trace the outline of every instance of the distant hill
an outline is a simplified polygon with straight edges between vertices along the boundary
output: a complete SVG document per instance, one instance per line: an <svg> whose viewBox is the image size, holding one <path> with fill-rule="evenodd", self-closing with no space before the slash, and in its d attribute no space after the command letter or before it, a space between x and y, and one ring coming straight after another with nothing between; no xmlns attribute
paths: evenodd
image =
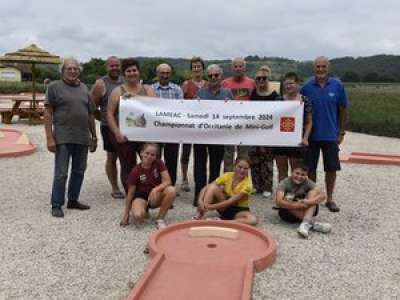
<svg viewBox="0 0 400 300"><path fill-rule="evenodd" d="M376 55L374 56L353 58L349 57L336 58L331 60L331 73L344 81L357 82L400 82L400 56L394 55ZM246 56L248 74L252 77L261 65L268 65L272 70L274 79L279 80L287 71L295 71L304 79L312 76L312 61L299 61L277 57L270 57ZM139 60L143 63L153 60L164 61L169 63L174 66L174 70L187 76L189 65L189 59L181 58L156 58L140 57ZM207 61L207 64L216 63L223 67L225 76L230 76L231 74L229 58L224 60L213 60Z"/></svg>
<svg viewBox="0 0 400 300"><path fill-rule="evenodd" d="M400 82L400 56L392 55L376 55L368 57L348 57L336 58L331 60L331 73L346 82ZM272 70L272 80L280 80L286 72L293 71L297 72L301 78L306 79L312 76L312 61L299 61L278 57L270 57L246 56L248 75L253 77L261 65L268 65ZM146 83L152 82L156 77L155 69L159 63L166 62L170 64L174 69L173 82L181 83L190 76L189 63L190 59L184 58L143 57L137 57L141 64L141 75ZM81 80L86 83L91 84L98 78L105 74L104 59L100 58L92 58L90 61L83 63L83 71L81 75ZM36 78L40 83L45 78L55 79L59 77L58 72L45 66L39 66ZM205 64L216 63L222 66L224 70L224 77L231 76L231 62L229 58L222 60L208 60Z"/></svg>

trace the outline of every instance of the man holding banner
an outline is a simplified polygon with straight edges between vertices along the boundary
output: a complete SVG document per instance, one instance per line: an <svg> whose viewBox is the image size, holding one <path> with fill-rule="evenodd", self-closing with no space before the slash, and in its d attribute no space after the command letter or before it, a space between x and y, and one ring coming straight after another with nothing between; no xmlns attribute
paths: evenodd
<svg viewBox="0 0 400 300"><path fill-rule="evenodd" d="M159 98L168 99L183 99L183 93L181 88L177 85L171 82L172 71L171 67L167 64L164 63L157 66L156 70L159 81L153 84L152 87L156 94ZM172 184L174 186L176 182L177 174L177 169L179 149L179 143L165 143L162 148L162 152L164 153L164 159L171 178Z"/></svg>
<svg viewBox="0 0 400 300"><path fill-rule="evenodd" d="M224 154L224 145L206 144L194 144L194 169L195 191L193 206L197 206L198 196L201 190L207 183L207 158L208 156L209 168L209 174L208 183L213 182L220 174L220 169ZM213 64L207 67L208 86L200 89L197 94L198 99L215 100L232 100L233 96L230 90L221 87L222 77L223 72L220 66Z"/></svg>
<svg viewBox="0 0 400 300"><path fill-rule="evenodd" d="M246 61L242 58L234 58L232 61L232 70L233 76L226 79L222 82L222 87L230 89L232 93L235 100L244 101L242 100L249 101L253 90L256 88L254 80L246 76L245 77L246 69ZM235 150L235 146L225 146L224 159L224 172L233 171L233 166ZM237 152L238 156L244 157L248 157L248 153L249 147L243 146L237 146Z"/></svg>

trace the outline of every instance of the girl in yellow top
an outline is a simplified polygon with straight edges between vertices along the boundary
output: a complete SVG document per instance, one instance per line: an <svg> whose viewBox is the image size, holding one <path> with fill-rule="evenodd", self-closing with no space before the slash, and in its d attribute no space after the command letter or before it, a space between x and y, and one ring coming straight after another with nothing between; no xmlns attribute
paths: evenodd
<svg viewBox="0 0 400 300"><path fill-rule="evenodd" d="M251 180L248 176L250 165L248 160L240 157L235 160L234 172L228 172L219 177L213 182L204 187L201 191L198 198L198 219L203 219L208 211L217 210L223 220L233 220L250 225L256 225L257 221L256 216L250 212L249 205L249 199L252 189L252 184Z"/></svg>

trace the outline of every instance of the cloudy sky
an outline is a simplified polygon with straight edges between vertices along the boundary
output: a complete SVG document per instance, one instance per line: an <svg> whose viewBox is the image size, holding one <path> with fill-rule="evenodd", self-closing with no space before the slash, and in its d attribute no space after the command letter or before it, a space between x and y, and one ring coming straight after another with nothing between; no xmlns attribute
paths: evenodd
<svg viewBox="0 0 400 300"><path fill-rule="evenodd" d="M207 59L217 59L251 55L283 57L300 60L309 60L320 54L330 57L355 56L366 56L378 54L400 54L400 24L399 19L400 1L394 0L373 1L369 0L332 0L278 0L274 1L262 0L204 0L200 1L188 0L71 0L67 1L51 0L0 0L0 55L21 48L33 43L53 53L63 56L74 56L84 61L88 60L92 57L106 57L113 54L121 57L136 56L146 56L189 57L199 55Z"/></svg>

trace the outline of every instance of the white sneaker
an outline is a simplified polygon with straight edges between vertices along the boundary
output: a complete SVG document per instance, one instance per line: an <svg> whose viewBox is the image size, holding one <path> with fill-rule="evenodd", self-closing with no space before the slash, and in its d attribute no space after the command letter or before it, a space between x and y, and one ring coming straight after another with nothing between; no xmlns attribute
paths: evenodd
<svg viewBox="0 0 400 300"><path fill-rule="evenodd" d="M156 228L159 230L164 228L168 226L167 225L164 219L158 219L154 222L156 223Z"/></svg>
<svg viewBox="0 0 400 300"><path fill-rule="evenodd" d="M329 233L331 231L332 227L332 225L328 223L314 222L312 226L312 230L313 230L317 232L324 233Z"/></svg>
<svg viewBox="0 0 400 300"><path fill-rule="evenodd" d="M297 229L298 234L304 238L308 238L309 234L309 230L312 228L312 224L311 223L307 221L303 221Z"/></svg>
<svg viewBox="0 0 400 300"><path fill-rule="evenodd" d="M206 220L210 220L213 221L217 220L221 220L221 218L217 216L213 216L215 217L206 217Z"/></svg>
<svg viewBox="0 0 400 300"><path fill-rule="evenodd" d="M272 193L268 191L264 191L263 193L263 197L266 198L270 198L272 195Z"/></svg>

